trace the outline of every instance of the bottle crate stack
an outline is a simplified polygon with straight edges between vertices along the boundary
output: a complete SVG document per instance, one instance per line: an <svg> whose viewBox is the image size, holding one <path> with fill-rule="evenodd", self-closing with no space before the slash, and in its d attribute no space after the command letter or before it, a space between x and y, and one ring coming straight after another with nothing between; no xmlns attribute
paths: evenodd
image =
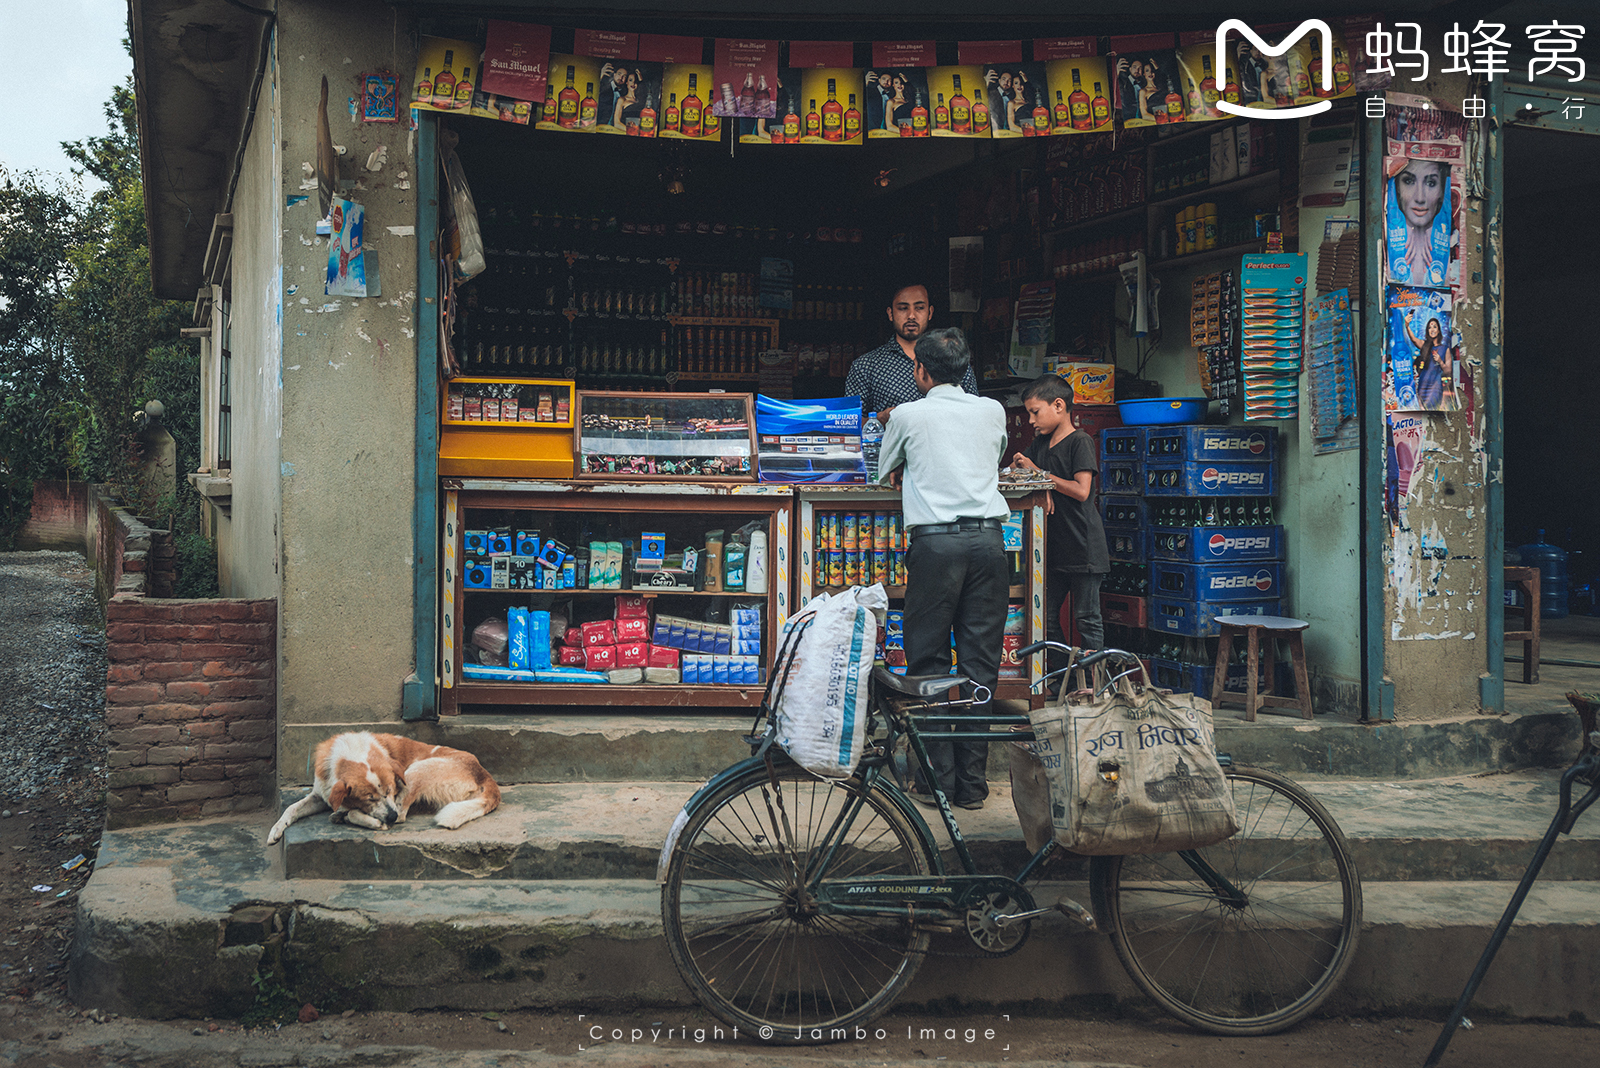
<svg viewBox="0 0 1600 1068"><path fill-rule="evenodd" d="M1277 490L1276 431L1270 427L1182 426L1110 429L1102 433L1102 514L1115 571L1120 563L1138 563L1144 572L1130 584L1145 591L1143 597L1124 588L1129 578L1110 575L1101 599L1107 622L1149 630L1145 644L1158 684L1177 690L1209 694L1219 630L1214 617L1226 613L1272 615L1283 614L1284 533L1274 519L1273 498ZM1243 662L1230 667L1230 684L1244 685ZM1143 492L1139 497L1120 491L1131 483Z"/></svg>

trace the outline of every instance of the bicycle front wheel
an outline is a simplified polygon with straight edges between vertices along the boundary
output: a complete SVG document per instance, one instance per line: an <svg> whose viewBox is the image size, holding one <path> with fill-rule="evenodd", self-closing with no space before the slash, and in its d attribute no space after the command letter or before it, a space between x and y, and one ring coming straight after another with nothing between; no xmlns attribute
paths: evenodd
<svg viewBox="0 0 1600 1068"><path fill-rule="evenodd" d="M1266 1035L1284 1030L1311 1014L1341 981L1356 948L1362 916L1361 884L1345 838L1323 806L1296 784L1274 772L1236 766L1227 771L1241 830L1230 839L1191 854L1098 857L1090 867L1097 908L1117 953L1135 983L1169 1012L1199 1029L1230 1036Z"/></svg>
<svg viewBox="0 0 1600 1068"><path fill-rule="evenodd" d="M793 1043L825 1042L846 1037L851 1026L867 1023L885 1012L913 978L925 955L930 936L900 916L839 916L820 906L806 887L821 879L890 875L927 875L932 869L933 843L923 838L877 787L867 791L858 780L822 781L791 765L757 767L729 783L691 813L669 863L662 901L664 935L676 967L699 1001L720 1020L766 1041Z"/></svg>

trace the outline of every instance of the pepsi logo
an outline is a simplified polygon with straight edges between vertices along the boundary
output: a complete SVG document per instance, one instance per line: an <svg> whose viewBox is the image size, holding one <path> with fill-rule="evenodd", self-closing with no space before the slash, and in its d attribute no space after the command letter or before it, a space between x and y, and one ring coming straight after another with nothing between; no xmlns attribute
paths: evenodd
<svg viewBox="0 0 1600 1068"><path fill-rule="evenodd" d="M1215 488L1219 483L1221 476L1219 471L1214 468L1207 468L1202 472L1201 479L1203 485L1207 488Z"/></svg>
<svg viewBox="0 0 1600 1068"><path fill-rule="evenodd" d="M1208 543L1209 548L1212 553L1219 556L1225 553L1228 547L1229 538L1219 533L1211 536Z"/></svg>
<svg viewBox="0 0 1600 1068"><path fill-rule="evenodd" d="M1254 586L1263 592L1269 591L1273 585L1273 578L1271 572L1265 569L1261 569L1256 575L1254 579Z"/></svg>
<svg viewBox="0 0 1600 1068"><path fill-rule="evenodd" d="M1249 450L1252 454L1259 455L1265 451L1266 445L1264 434L1256 433L1249 438L1248 445Z"/></svg>

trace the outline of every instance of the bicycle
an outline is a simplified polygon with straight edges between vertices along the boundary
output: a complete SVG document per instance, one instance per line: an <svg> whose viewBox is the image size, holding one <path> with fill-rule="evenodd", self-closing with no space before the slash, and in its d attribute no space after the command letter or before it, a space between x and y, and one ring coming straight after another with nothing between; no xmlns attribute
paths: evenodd
<svg viewBox="0 0 1600 1068"><path fill-rule="evenodd" d="M1041 908L1027 887L1058 848L1049 840L1013 875L979 872L945 795L935 784L934 798L962 871L949 873L934 835L907 794L891 758L900 739L929 767L923 728L953 726L933 740L1033 741L1026 716L958 713L990 698L979 686L969 698L934 700L971 681L957 676L901 677L878 665L872 675L867 751L849 780L819 780L773 747L774 728L747 738L753 755L713 777L685 804L663 848L660 869L664 934L674 963L695 997L717 1018L771 1043L829 1042L885 1013L915 977L935 933L965 933L983 956L1009 956L1027 940L1033 918L1057 911L1105 931L1134 983L1167 1011L1197 1028L1228 1036L1272 1035L1313 1013L1342 979L1356 949L1362 910L1360 882L1344 836L1323 806L1292 781L1268 771L1223 763L1239 814L1240 832L1220 844L1179 854L1090 857L1091 910L1068 898ZM1068 651L1071 670L1138 658L1112 648L1080 658L1075 649L1043 641L1019 650L1019 659L1050 646Z"/></svg>

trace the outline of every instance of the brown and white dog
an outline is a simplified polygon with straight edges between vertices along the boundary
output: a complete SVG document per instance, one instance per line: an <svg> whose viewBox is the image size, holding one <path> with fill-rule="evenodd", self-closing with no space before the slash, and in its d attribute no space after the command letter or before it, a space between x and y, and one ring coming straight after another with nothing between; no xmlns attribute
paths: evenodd
<svg viewBox="0 0 1600 1068"><path fill-rule="evenodd" d="M405 821L411 806L419 802L436 808L434 822L451 830L497 809L501 797L498 785L471 753L442 746L433 746L397 735L354 732L337 735L318 744L314 754L314 784L307 796L289 806L269 833L267 844L277 843L292 822L332 809L332 820L377 830Z"/></svg>

